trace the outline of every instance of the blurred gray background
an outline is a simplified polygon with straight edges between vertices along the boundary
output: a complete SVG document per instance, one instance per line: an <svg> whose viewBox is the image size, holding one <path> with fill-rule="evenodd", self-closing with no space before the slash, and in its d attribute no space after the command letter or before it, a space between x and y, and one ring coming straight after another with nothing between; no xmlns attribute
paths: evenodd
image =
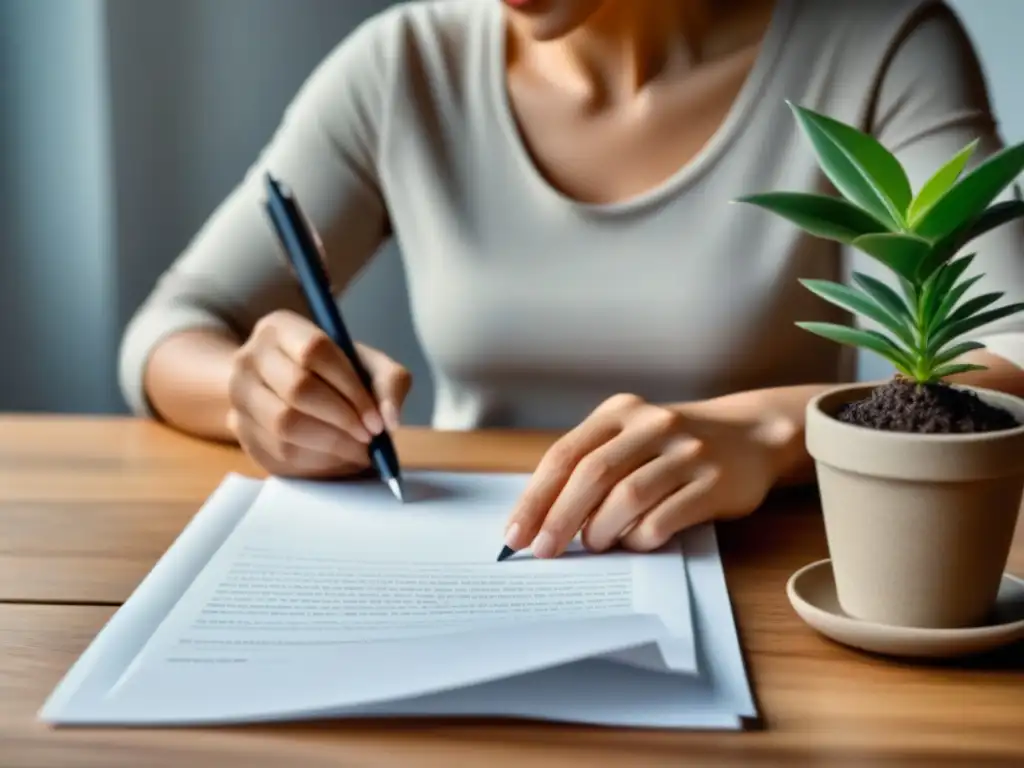
<svg viewBox="0 0 1024 768"><path fill-rule="evenodd" d="M125 411L116 383L116 353L122 328L157 278L246 169L275 128L288 101L317 62L360 21L393 3L386 0L0 0L0 345L0 410L102 413ZM342 302L354 335L387 351L410 367L418 379L404 415L407 423L428 423L432 402L430 378L409 321L401 263L393 248L387 248L361 276ZM1016 83L1024 64L1019 31L1024 29L1023 0L952 0L980 50L1006 140L1024 140L1024 89ZM887 375L888 370L873 359L864 359L862 376Z"/></svg>

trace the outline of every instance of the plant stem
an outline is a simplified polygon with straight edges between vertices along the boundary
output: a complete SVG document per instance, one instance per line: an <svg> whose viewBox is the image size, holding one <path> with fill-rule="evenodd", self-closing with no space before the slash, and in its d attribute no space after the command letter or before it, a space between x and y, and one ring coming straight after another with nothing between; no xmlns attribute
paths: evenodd
<svg viewBox="0 0 1024 768"><path fill-rule="evenodd" d="M922 384L929 383L933 377L934 369L933 361L927 352L930 341L930 335L924 311L924 291L919 288L915 291L914 312L916 348L913 350L915 367L913 372L918 383Z"/></svg>

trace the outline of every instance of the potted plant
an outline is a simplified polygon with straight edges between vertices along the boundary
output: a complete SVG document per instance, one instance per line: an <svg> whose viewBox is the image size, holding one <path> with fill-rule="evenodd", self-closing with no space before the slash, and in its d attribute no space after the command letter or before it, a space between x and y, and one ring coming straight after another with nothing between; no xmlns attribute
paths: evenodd
<svg viewBox="0 0 1024 768"><path fill-rule="evenodd" d="M1006 565L1024 489L1024 402L1008 395L951 383L947 378L982 367L962 361L963 355L984 345L963 337L1024 308L1024 304L997 306L1001 292L964 298L982 275L970 273L974 254L959 255L966 245L980 235L1024 215L1024 200L993 203L1024 168L1024 144L1006 148L966 172L976 141L948 160L915 194L899 161L872 136L821 114L790 104L821 168L840 195L834 196L778 191L738 199L784 217L811 235L849 244L879 261L893 277L890 284L856 273L850 286L816 279L800 281L824 300L874 322L880 331L816 322L797 323L804 329L834 341L871 350L890 361L898 373L884 384L839 386L812 401L807 408L806 445L815 463L829 550L840 608L854 618L894 626L953 629L984 624L994 603Z"/></svg>

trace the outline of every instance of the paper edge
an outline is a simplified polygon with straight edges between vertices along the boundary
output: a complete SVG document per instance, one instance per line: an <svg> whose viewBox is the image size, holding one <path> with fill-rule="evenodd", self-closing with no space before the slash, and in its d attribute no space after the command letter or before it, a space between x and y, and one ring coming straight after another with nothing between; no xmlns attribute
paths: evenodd
<svg viewBox="0 0 1024 768"><path fill-rule="evenodd" d="M684 557L691 587L694 591L691 602L694 612L695 636L707 637L706 626L697 627L710 619L710 613L699 609L701 604L719 602L727 606L729 621L721 639L716 634L715 643L718 658L722 657L721 651L727 650L730 668L742 672L741 676L729 675L724 679L718 675L716 682L726 688L725 692L730 702L736 705L736 714L741 717L756 718L760 716L753 693L749 669L740 638L735 608L726 579L724 562L718 542L717 528L714 523L707 523L682 533ZM691 571L695 568L707 567L707 574L696 579ZM697 590L693 585L701 583L703 590ZM729 644L727 649L722 648L721 642ZM703 552L693 553L694 548Z"/></svg>
<svg viewBox="0 0 1024 768"><path fill-rule="evenodd" d="M61 713L74 706L74 699L91 677L110 646L142 633L128 627L132 622L143 623L145 613L159 613L155 622L147 621L155 629L241 519L262 488L262 480L230 472L203 503L169 547L100 630L46 699L36 715L40 720L53 723L64 719ZM150 592L166 595L162 600L147 600ZM139 638L141 649L151 636L151 632ZM169 604L166 610L157 610L155 603ZM127 659L122 669L129 669L132 659Z"/></svg>

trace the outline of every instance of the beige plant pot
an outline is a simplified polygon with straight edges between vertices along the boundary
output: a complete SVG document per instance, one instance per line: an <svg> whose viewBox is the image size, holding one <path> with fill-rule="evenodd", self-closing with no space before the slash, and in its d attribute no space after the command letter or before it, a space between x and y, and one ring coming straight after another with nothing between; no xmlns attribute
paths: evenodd
<svg viewBox="0 0 1024 768"><path fill-rule="evenodd" d="M876 430L842 423L832 417L842 405L868 395L871 386L857 385L834 389L808 403L806 435L807 449L815 461L828 544L839 602L846 614L862 620L905 627L950 628L976 626L984 623L993 605L1008 558L1024 489L1024 427L999 432L957 435L923 435ZM1024 423L1024 401L995 391L974 389L982 399L1011 411Z"/></svg>

